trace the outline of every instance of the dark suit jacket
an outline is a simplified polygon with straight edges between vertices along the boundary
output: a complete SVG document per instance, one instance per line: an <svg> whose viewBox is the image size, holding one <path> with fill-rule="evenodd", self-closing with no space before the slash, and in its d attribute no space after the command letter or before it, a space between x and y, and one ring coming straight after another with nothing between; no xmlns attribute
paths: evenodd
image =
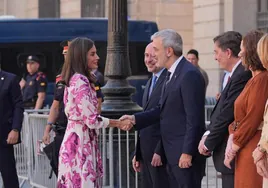
<svg viewBox="0 0 268 188"><path fill-rule="evenodd" d="M19 84L19 81L15 75L0 70L0 146L7 145L6 141L9 133L12 129L16 129L20 131L22 127L23 115L23 111L24 111L23 107L22 98L21 92ZM20 143L20 138L19 141Z"/></svg>
<svg viewBox="0 0 268 188"><path fill-rule="evenodd" d="M145 160L149 162L151 162L154 153L156 153L160 155L163 162L164 158L164 153L161 140L160 127L160 126L159 122L155 124L155 125L147 127L147 128L140 130L136 147L136 160ZM144 111L147 111L155 107L159 104L160 96L161 98L162 87L165 80L167 70L163 70L163 71L157 81L153 91L152 92L150 98L149 97L149 92L151 84L151 79L149 79L146 85L144 93L142 102Z"/></svg>
<svg viewBox="0 0 268 188"><path fill-rule="evenodd" d="M228 127L234 120L234 103L236 99L242 91L247 82L251 77L251 72L245 70L241 63L235 70L229 82L224 89L221 94L220 98L217 103L212 112L211 117L211 122L207 129L211 132L210 133L205 141L205 145L209 151L213 151L213 158L215 167L217 171L224 173L233 173L233 171L225 167L223 163L228 136Z"/></svg>
<svg viewBox="0 0 268 188"><path fill-rule="evenodd" d="M190 63L184 58L182 58L175 71L170 81L167 86L163 86L163 90L160 103L157 108L152 109L152 110L135 114L136 123L135 128L138 130L142 129L155 123L160 123L160 128L164 150L167 158L167 162L171 165L178 165L178 162L182 153L193 155L193 166L198 163L194 162L201 158L198 152L198 143L204 132L205 128L204 111L205 89L205 85L204 80L199 70ZM187 169L178 169L184 172L190 172L192 168Z"/></svg>

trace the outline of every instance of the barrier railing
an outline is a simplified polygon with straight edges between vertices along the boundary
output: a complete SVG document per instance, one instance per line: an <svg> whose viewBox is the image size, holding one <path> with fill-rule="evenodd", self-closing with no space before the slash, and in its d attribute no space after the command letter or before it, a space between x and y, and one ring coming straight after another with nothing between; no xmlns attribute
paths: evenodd
<svg viewBox="0 0 268 188"><path fill-rule="evenodd" d="M38 114L42 111L29 111L24 113L24 119L22 133L22 144L16 145L15 147L15 154L17 165L17 170L21 184L21 188L27 180L32 187L43 188L52 188L56 187L56 178L54 174L51 179L48 178L51 170L48 159L43 153L39 151L38 143L42 139L48 115ZM104 176L102 180L103 186L108 188L140 188L139 174L134 172L132 165L132 158L138 136L134 130L127 132L122 131L118 129L110 128L108 129L103 129L100 131L99 142L100 149L102 153ZM203 178L202 185L203 188L215 187L219 188L221 187L219 182L218 175L210 158L208 159L206 171L206 177ZM214 106L210 105L205 107L205 115L206 125L209 125L209 118ZM48 112L46 109L41 112Z"/></svg>

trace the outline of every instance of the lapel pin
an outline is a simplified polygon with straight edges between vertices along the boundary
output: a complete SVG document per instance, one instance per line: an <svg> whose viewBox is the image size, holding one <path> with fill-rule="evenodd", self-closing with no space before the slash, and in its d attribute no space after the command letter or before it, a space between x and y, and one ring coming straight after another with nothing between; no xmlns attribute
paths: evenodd
<svg viewBox="0 0 268 188"><path fill-rule="evenodd" d="M1 77L1 80L4 80L4 77Z"/></svg>

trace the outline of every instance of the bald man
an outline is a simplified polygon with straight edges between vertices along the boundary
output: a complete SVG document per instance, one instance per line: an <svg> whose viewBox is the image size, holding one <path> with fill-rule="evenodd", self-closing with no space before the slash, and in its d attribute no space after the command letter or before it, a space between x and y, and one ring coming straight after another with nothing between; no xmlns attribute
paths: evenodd
<svg viewBox="0 0 268 188"><path fill-rule="evenodd" d="M142 180L141 182L142 188L158 188L169 187L168 179L168 175L166 171L166 161L162 145L160 131L160 125L159 124L148 127L139 131L138 141L136 147L135 155L133 159L133 167L136 172L141 172L141 176ZM162 86L164 82L166 75L166 70L163 69L163 67L156 67L156 60L154 56L154 52L153 47L151 42L145 49L144 57L144 61L147 68L148 72L152 73L152 77L147 82L143 96L142 105L144 111L150 110L158 105L161 96Z"/></svg>

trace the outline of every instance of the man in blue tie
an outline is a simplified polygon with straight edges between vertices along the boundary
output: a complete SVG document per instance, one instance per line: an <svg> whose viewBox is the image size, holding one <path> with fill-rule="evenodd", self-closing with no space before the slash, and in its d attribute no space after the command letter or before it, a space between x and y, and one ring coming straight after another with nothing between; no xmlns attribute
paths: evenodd
<svg viewBox="0 0 268 188"><path fill-rule="evenodd" d="M132 161L133 163L133 167L136 172L141 172L142 181L141 182L142 188L160 188L164 187L169 188L168 179L168 175L166 169L166 161L163 149L161 140L160 127L159 122L157 125L148 127L140 131L139 132L138 141L136 145L136 149L135 154ZM166 74L166 70L161 67L156 67L156 61L154 57L154 52L153 47L151 42L145 49L144 60L145 64L147 68L148 72L152 73L152 77L148 81L146 85L143 97L142 103L144 111L147 111L155 107L159 104L162 88L165 78Z"/></svg>

